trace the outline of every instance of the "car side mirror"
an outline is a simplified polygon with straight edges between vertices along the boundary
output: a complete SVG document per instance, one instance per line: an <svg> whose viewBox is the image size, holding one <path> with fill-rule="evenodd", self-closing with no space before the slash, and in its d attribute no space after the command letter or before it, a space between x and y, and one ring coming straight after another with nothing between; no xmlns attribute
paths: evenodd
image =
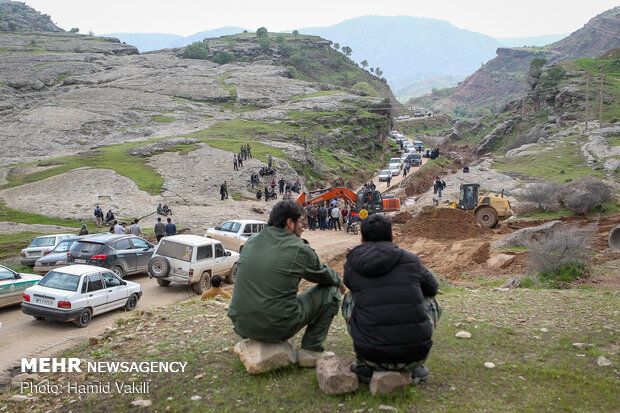
<svg viewBox="0 0 620 413"><path fill-rule="evenodd" d="M151 249L152 247L153 246L149 246L145 248L144 247L143 251L147 251Z"/></svg>
<svg viewBox="0 0 620 413"><path fill-rule="evenodd" d="M127 285L126 281L122 280L121 281L121 285L126 286Z"/></svg>
<svg viewBox="0 0 620 413"><path fill-rule="evenodd" d="M230 251L226 251L226 255L225 253L226 256L231 256L231 252Z"/></svg>

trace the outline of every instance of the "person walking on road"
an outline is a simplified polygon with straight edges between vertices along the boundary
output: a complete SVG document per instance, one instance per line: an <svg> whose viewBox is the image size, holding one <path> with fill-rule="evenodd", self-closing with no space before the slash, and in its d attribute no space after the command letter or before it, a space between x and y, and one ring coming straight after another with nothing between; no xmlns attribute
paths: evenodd
<svg viewBox="0 0 620 413"><path fill-rule="evenodd" d="M169 216L167 219L167 223L165 226L165 232L166 236L171 236L176 235L177 231L176 225L173 222L172 224L172 220Z"/></svg>
<svg viewBox="0 0 620 413"><path fill-rule="evenodd" d="M220 190L221 200L223 200L228 197L228 194L227 183L225 180L224 183L220 186Z"/></svg>
<svg viewBox="0 0 620 413"><path fill-rule="evenodd" d="M390 187L391 179L391 172L387 177L387 181L386 181L388 189Z"/></svg>

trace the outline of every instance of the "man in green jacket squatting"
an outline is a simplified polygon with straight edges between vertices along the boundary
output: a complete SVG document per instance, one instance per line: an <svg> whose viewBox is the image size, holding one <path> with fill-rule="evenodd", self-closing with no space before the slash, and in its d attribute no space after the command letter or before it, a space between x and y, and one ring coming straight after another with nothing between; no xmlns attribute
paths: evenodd
<svg viewBox="0 0 620 413"><path fill-rule="evenodd" d="M323 345L333 318L338 313L342 292L346 291L341 278L334 270L321 262L314 251L305 240L301 239L303 207L290 200L282 200L275 205L271 211L267 227L246 242L239 257L234 293L227 313L233 323L235 332L242 337L262 342L275 343L286 341L307 325L298 354L298 365L311 367L316 365L316 359L325 355ZM301 278L318 284L297 295Z"/></svg>

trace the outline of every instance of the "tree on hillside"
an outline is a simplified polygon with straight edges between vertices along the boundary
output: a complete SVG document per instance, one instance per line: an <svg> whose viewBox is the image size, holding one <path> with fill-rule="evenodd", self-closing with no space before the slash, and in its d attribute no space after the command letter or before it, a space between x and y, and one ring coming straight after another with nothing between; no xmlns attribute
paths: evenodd
<svg viewBox="0 0 620 413"><path fill-rule="evenodd" d="M538 57L531 60L530 65L529 73L532 78L538 79L542 73L542 68L547 62L547 60L543 58Z"/></svg>
<svg viewBox="0 0 620 413"><path fill-rule="evenodd" d="M372 67L369 69L371 73L375 73L374 72L375 69Z"/></svg>
<svg viewBox="0 0 620 413"><path fill-rule="evenodd" d="M299 35L299 31L297 30L295 30L291 33L294 35L295 39L297 39Z"/></svg>
<svg viewBox="0 0 620 413"><path fill-rule="evenodd" d="M200 59L207 60L209 53L209 48L207 44L202 42L195 42L187 46L186 46L183 52L183 58L196 59Z"/></svg>
<svg viewBox="0 0 620 413"><path fill-rule="evenodd" d="M367 60L364 60L361 62L360 63L364 69L368 66L368 64Z"/></svg>
<svg viewBox="0 0 620 413"><path fill-rule="evenodd" d="M70 32L73 33L77 33L79 32L79 28L73 27L75 28L70 29Z"/></svg>
<svg viewBox="0 0 620 413"><path fill-rule="evenodd" d="M8 23L8 27L11 32L15 32L17 28L17 27L16 23L15 23L11 21L11 22Z"/></svg>
<svg viewBox="0 0 620 413"><path fill-rule="evenodd" d="M258 41L258 43L263 50L268 50L271 46L271 44L268 38L266 36L264 37L260 37Z"/></svg>
<svg viewBox="0 0 620 413"><path fill-rule="evenodd" d="M268 33L266 28L264 27L260 27L256 32L256 36L260 38L263 37L267 37Z"/></svg>
<svg viewBox="0 0 620 413"><path fill-rule="evenodd" d="M348 46L344 46L343 48L342 46L342 51L347 57L351 56L352 52L352 49Z"/></svg>
<svg viewBox="0 0 620 413"><path fill-rule="evenodd" d="M340 48L340 47L339 43L334 43L334 44L333 46L335 50L339 50Z"/></svg>
<svg viewBox="0 0 620 413"><path fill-rule="evenodd" d="M375 68L375 73L377 77L381 77L382 73L383 75L382 69L381 71L379 67Z"/></svg>

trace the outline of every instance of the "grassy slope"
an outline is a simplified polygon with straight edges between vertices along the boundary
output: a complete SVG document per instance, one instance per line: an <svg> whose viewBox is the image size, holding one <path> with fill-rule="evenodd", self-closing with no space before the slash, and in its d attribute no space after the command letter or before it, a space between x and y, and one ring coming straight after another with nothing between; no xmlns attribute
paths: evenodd
<svg viewBox="0 0 620 413"><path fill-rule="evenodd" d="M128 409L131 401L143 396L153 402L152 411L300 411L378 411L380 405L390 405L401 411L436 411L459 412L497 411L520 412L563 411L583 412L612 411L620 404L620 383L613 367L597 367L596 358L602 354L616 365L620 360L616 350L618 314L613 312L618 305L618 294L581 288L568 291L547 290L477 291L462 288L448 289L439 298L444 310L427 365L432 373L429 381L417 387L408 387L405 391L382 397L371 397L367 386L362 384L356 393L327 397L318 387L314 370L293 367L257 376L248 376L232 348L238 340L222 307L213 303L190 302L164 309L155 309L141 316L136 313L98 344L91 346L86 343L69 352L64 356L79 357L84 361L188 361L186 373L172 374L55 374L47 375L51 383L143 380L150 381L151 394L147 395L85 395L80 397L64 394L59 397L40 395L35 407L40 411L62 407L79 411L90 410L122 411ZM353 358L352 346L341 315L336 315L325 346L342 357ZM455 333L464 329L472 333L472 339L456 339ZM7 405L10 410L18 405L7 402L9 395L0 396L0 406ZM576 342L591 344L590 348L578 349L571 345ZM483 365L487 360L496 364L495 369L487 369ZM292 341L299 347L300 338L298 334ZM202 397L199 401L189 400L194 394Z"/></svg>

